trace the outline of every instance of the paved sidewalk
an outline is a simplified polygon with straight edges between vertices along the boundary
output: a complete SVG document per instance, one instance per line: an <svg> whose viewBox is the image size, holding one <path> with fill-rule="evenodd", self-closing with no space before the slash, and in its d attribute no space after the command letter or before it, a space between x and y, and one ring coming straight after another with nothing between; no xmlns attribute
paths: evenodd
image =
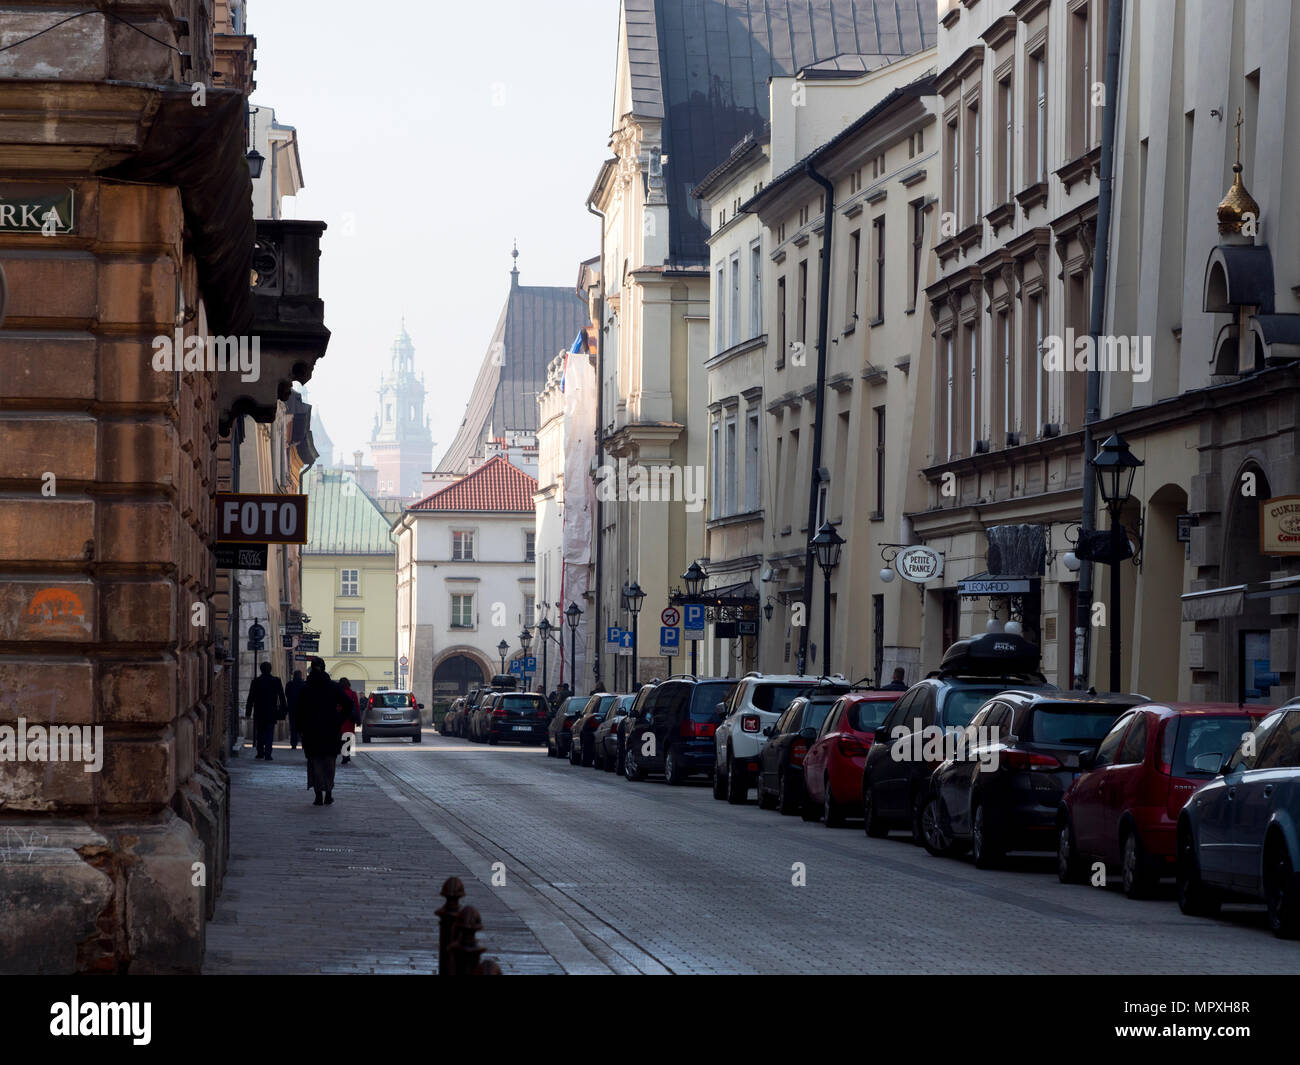
<svg viewBox="0 0 1300 1065"><path fill-rule="evenodd" d="M506 973L558 973L563 971L519 918L422 825L433 808L422 810L419 821L407 809L416 800L383 786L365 753L338 767L333 806L313 807L302 751L276 746L272 763L256 760L250 747L229 763L232 782L231 863L214 920L208 924L205 974L268 973L280 974L347 973L433 974L437 969L439 887L448 876L460 876L469 892L464 902L480 910L485 928L479 940Z"/></svg>

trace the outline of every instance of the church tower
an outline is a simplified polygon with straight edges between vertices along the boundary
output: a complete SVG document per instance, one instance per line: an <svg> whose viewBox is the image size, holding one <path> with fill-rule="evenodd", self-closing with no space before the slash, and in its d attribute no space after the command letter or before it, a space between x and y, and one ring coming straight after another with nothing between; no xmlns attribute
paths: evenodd
<svg viewBox="0 0 1300 1065"><path fill-rule="evenodd" d="M403 322L399 336L393 345L389 371L383 375L379 392L379 409L375 417L370 444L372 460L378 472L378 493L379 497L414 498L420 495L422 473L432 468L433 442L427 416L424 411L425 389L423 376L415 373L413 344Z"/></svg>

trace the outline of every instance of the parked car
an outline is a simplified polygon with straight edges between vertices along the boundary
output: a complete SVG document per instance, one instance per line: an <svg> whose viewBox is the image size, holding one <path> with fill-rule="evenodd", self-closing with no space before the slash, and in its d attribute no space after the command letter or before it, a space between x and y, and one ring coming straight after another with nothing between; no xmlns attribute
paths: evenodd
<svg viewBox="0 0 1300 1065"><path fill-rule="evenodd" d="M491 693L492 689L485 687L478 687L470 690L456 710L451 727L451 735L468 739L470 718L479 701L486 695Z"/></svg>
<svg viewBox="0 0 1300 1065"><path fill-rule="evenodd" d="M487 698L476 712L475 718L479 740L493 746L505 740L524 743L546 743L549 707L544 696L536 693L508 691L494 693Z"/></svg>
<svg viewBox="0 0 1300 1065"><path fill-rule="evenodd" d="M374 736L387 737L410 737L414 743L422 742L422 727L419 712L423 707L412 692L389 689L375 692L364 697L362 709L362 741L369 744Z"/></svg>
<svg viewBox="0 0 1300 1065"><path fill-rule="evenodd" d="M620 725L624 722L637 696L629 694L622 694L617 696L611 707L594 733L594 765L608 772L622 773L622 736L619 730Z"/></svg>
<svg viewBox="0 0 1300 1065"><path fill-rule="evenodd" d="M1280 938L1300 937L1300 764L1300 700L1294 700L1267 715L1235 748L1216 777L1194 793L1179 815L1176 832L1178 899L1182 912L1189 915L1214 916L1224 900L1263 901L1267 907L1269 928ZM1216 752L1207 750L1198 757L1198 767L1207 768Z"/></svg>
<svg viewBox="0 0 1300 1065"><path fill-rule="evenodd" d="M755 776L758 806L764 809L776 808L783 814L792 814L801 810L804 804L804 759L838 697L832 692L795 698L774 724L766 727L763 732L766 742L759 755L759 768Z"/></svg>
<svg viewBox="0 0 1300 1065"><path fill-rule="evenodd" d="M462 696L454 700L444 714L435 724L438 732L443 736L453 735L454 724L458 710L462 707L466 698Z"/></svg>
<svg viewBox="0 0 1300 1065"><path fill-rule="evenodd" d="M624 776L629 780L642 780L651 772L662 772L668 785L677 785L693 774L709 772L713 764L713 736L721 717L717 707L730 696L736 682L724 679L697 679L693 677L673 677L651 688L649 694L634 706L624 749Z"/></svg>
<svg viewBox="0 0 1300 1065"><path fill-rule="evenodd" d="M722 709L723 720L717 727L714 738L714 797L735 804L746 803L752 781L759 768L759 756L767 741L762 731L776 722L795 698L817 691L838 693L848 692L850 685L843 677L823 678L795 675L766 675L753 671L741 679Z"/></svg>
<svg viewBox="0 0 1300 1065"><path fill-rule="evenodd" d="M606 713L617 698L617 694L602 692L593 694L587 697L582 711L571 727L571 739L569 753L570 763L576 765L589 766L593 765L595 753L595 731L603 720Z"/></svg>
<svg viewBox="0 0 1300 1065"><path fill-rule="evenodd" d="M837 827L846 816L861 816L862 781L867 752L874 740L874 734L903 693L896 691L867 690L851 692L839 698L831 710L803 761L803 778L805 797L802 811L806 819L814 820L819 812L827 827Z"/></svg>
<svg viewBox="0 0 1300 1065"><path fill-rule="evenodd" d="M571 728L586 705L587 697L574 696L564 700L556 709L550 719L547 734L547 754L551 757L568 757L572 737Z"/></svg>
<svg viewBox="0 0 1300 1065"><path fill-rule="evenodd" d="M932 855L950 854L969 846L977 868L992 868L1011 850L1056 850L1058 811L1066 791L1082 771L1081 756L1092 752L1129 708L1147 701L1144 696L1124 693L1005 691L996 696L981 707L965 730L953 735L955 754L948 752L932 774L922 816L923 842Z"/></svg>
<svg viewBox="0 0 1300 1065"><path fill-rule="evenodd" d="M1268 712L1269 708L1228 704L1163 704L1140 705L1119 718L1095 751L1079 758L1084 772L1067 790L1058 814L1058 874L1062 882L1083 882L1093 860L1121 869L1123 889L1129 897L1145 897L1162 877L1173 876L1178 816L1192 793L1219 772L1225 751L1233 750Z"/></svg>
<svg viewBox="0 0 1300 1065"><path fill-rule="evenodd" d="M921 827L921 806L928 792L929 776L943 759L930 756L924 745L913 742L915 737L964 729L985 701L1013 686L1025 690L1056 691L1038 672L1040 656L1038 648L1017 634L990 633L957 641L946 650L940 669L912 686L901 697L876 733L865 760L861 787L864 828L867 836L882 837L894 828L909 828L917 845L925 842Z"/></svg>

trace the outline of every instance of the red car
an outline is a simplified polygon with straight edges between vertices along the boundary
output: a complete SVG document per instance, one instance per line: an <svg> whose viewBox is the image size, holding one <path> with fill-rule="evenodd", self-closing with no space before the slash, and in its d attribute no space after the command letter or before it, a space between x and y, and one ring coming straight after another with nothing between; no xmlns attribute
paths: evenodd
<svg viewBox="0 0 1300 1065"><path fill-rule="evenodd" d="M821 818L828 827L835 827L843 823L844 816L861 816L862 784L866 754L873 741L875 729L881 725L890 710L905 691L853 691L841 697L832 707L816 739L804 758L804 798L803 815L806 820Z"/></svg>
<svg viewBox="0 0 1300 1065"><path fill-rule="evenodd" d="M1080 756L1081 773L1066 790L1059 813L1058 874L1062 882L1084 882L1094 861L1122 868L1124 893L1137 899L1149 893L1161 877L1174 875L1175 837L1178 815L1194 791L1217 776L1222 761L1237 748L1244 733L1251 731L1270 708L1230 704L1154 703L1137 706L1120 716L1095 751Z"/></svg>

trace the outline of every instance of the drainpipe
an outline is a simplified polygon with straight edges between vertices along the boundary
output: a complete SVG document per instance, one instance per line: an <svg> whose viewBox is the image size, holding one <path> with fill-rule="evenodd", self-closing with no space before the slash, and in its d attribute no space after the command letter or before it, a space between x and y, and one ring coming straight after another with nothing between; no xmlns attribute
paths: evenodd
<svg viewBox="0 0 1300 1065"><path fill-rule="evenodd" d="M1112 206L1114 143L1117 116L1120 72L1119 67L1123 28L1123 0L1109 0L1107 48L1105 74L1105 102L1103 110L1098 205L1094 254L1089 330L1096 352L1099 337L1105 327L1105 305ZM1096 441L1092 427L1101 419L1101 373L1095 359L1093 367L1088 371L1084 435L1085 457L1081 523L1082 534L1095 530L1097 484L1091 465L1096 452ZM1074 643L1073 688L1087 688L1091 664L1091 620L1095 563L1081 559L1078 588ZM1119 625L1119 604L1111 603L1108 624Z"/></svg>
<svg viewBox="0 0 1300 1065"><path fill-rule="evenodd" d="M825 191L825 204L820 262L816 392L813 437L812 463L807 524L806 553L802 597L805 615L800 634L798 661L798 672L804 675L807 665L813 574L815 566L811 542L816 533L816 523L820 478L828 335L831 254L833 241L834 207L834 185L816 170L811 160L805 166L805 174Z"/></svg>
<svg viewBox="0 0 1300 1065"><path fill-rule="evenodd" d="M596 451L598 468L604 465L603 426L604 365L605 353L604 333L606 272L605 241L606 215L588 202L587 211L600 220L600 270L597 305L597 372ZM597 492L594 536L595 544L595 563L592 629L594 691L602 691L601 672L604 642L600 637L601 627L601 600L603 588L603 502Z"/></svg>

